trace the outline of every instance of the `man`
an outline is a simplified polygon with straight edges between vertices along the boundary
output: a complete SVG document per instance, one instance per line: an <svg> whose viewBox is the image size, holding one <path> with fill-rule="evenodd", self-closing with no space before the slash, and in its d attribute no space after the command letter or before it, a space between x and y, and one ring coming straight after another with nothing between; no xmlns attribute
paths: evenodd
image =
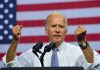
<svg viewBox="0 0 100 70"><path fill-rule="evenodd" d="M59 62L58 66L81 66L85 68L85 69L89 68L90 64L92 68L92 66L93 66L96 59L100 57L98 56L97 58L98 53L97 53L91 49L88 43L87 42L85 37L86 33L86 29L81 26L78 27L75 32L75 36L77 39L80 46L81 47L78 47L69 43L68 43L63 40L65 40L66 32L67 34L68 23L66 19L62 14L57 13L53 13L49 15L46 20L45 27L45 31L48 36L50 44L52 42L56 43L56 46L58 50L57 52L58 60ZM3 62L4 60L5 64L9 64L13 67L41 67L40 61L39 61L38 57L34 54L32 53L32 49L29 50L23 53L19 56L16 56L16 51L18 43L20 38L22 26L21 25L17 25L12 29L14 38L13 38L10 48L9 48L7 53L3 59ZM47 67L51 67L51 63L53 51L52 49L51 51L45 54L44 59L44 66Z"/></svg>

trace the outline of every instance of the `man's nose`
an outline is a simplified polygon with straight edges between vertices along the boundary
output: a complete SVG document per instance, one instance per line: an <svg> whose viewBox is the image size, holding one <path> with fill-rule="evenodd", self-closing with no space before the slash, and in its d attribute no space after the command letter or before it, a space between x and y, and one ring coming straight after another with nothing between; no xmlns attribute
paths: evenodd
<svg viewBox="0 0 100 70"><path fill-rule="evenodd" d="M60 31L60 29L58 25L56 28L56 32L59 33Z"/></svg>

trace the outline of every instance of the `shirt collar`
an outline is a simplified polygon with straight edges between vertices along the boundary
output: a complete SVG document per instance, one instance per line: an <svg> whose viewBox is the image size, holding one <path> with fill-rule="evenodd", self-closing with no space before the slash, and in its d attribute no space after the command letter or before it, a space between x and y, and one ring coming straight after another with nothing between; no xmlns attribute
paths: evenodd
<svg viewBox="0 0 100 70"><path fill-rule="evenodd" d="M60 51L64 48L65 44L65 42L62 42L58 47L59 52Z"/></svg>

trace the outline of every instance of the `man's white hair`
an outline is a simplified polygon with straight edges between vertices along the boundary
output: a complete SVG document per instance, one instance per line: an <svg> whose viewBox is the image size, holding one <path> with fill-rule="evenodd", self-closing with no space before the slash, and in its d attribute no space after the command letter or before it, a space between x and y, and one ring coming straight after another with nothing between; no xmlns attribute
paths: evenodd
<svg viewBox="0 0 100 70"><path fill-rule="evenodd" d="M68 25L67 18L62 14L58 12L54 12L49 15L47 17L45 21L45 26L47 29L48 19L49 17L55 15L59 15L64 17L65 18L65 22L63 22L67 24L65 25Z"/></svg>

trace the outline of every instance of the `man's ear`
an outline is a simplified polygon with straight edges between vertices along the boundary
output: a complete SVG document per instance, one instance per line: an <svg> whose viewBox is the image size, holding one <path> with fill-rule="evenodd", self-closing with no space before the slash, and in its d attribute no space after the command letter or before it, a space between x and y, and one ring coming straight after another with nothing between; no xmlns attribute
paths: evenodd
<svg viewBox="0 0 100 70"><path fill-rule="evenodd" d="M48 30L46 26L45 28L45 30L46 36L48 34Z"/></svg>

